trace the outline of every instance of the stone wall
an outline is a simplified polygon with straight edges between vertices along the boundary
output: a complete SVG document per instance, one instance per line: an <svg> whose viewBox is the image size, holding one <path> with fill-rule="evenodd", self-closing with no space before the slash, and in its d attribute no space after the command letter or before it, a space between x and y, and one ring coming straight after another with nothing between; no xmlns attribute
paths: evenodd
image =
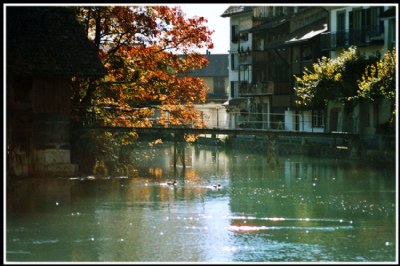
<svg viewBox="0 0 400 266"><path fill-rule="evenodd" d="M391 163L395 163L396 157L396 151L395 136L379 136L372 139L368 138L361 138L358 143L357 147L352 149L349 145L349 141L339 139L313 138L294 137L280 137L277 141L277 148L276 153L281 156L294 154L298 155L302 155L331 158L343 158L364 160L373 161L379 161ZM222 141L199 140L201 144L218 145L224 148L233 149L244 149L253 152L263 153L268 154L268 137L244 136L238 137L229 137Z"/></svg>
<svg viewBox="0 0 400 266"><path fill-rule="evenodd" d="M41 175L52 176L56 175L63 176L73 176L78 174L78 165L71 163L70 138L70 124L68 118L61 115L53 114L51 115L43 115L36 117L33 128L33 140L34 146L33 150L34 168L34 173Z"/></svg>

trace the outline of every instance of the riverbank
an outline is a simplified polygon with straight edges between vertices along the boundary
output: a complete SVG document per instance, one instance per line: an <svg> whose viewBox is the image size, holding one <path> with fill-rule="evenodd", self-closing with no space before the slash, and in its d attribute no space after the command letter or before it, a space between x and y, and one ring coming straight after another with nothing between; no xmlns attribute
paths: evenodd
<svg viewBox="0 0 400 266"><path fill-rule="evenodd" d="M395 136L376 136L372 137L360 138L357 152L353 153L349 150L348 143L342 142L338 143L334 140L329 140L318 138L309 138L305 139L300 137L280 137L276 142L276 154L281 156L290 155L304 155L314 157L336 158L380 162L396 164L396 141ZM203 145L217 146L226 149L231 149L246 150L259 153L268 153L268 137L252 136L224 137L202 137L198 138L197 143Z"/></svg>

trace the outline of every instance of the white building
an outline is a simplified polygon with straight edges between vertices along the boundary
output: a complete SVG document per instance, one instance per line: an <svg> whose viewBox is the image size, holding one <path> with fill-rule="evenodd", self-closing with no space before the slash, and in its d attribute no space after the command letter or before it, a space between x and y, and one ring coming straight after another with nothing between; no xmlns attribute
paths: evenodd
<svg viewBox="0 0 400 266"><path fill-rule="evenodd" d="M334 6L327 8L329 12L329 32L326 37L325 49L329 50L330 58L337 58L342 50L353 45L357 46L358 52L365 58L381 58L383 54L392 49L396 46L396 34L395 14L397 11L394 5L377 4L375 5L351 6ZM391 115L391 104L386 98L375 102L368 101L364 101L359 104L350 112L344 108L343 104L335 102L329 102L327 110L327 126L326 131L343 131L362 134L363 135L372 135L379 133L380 129L385 123Z"/></svg>

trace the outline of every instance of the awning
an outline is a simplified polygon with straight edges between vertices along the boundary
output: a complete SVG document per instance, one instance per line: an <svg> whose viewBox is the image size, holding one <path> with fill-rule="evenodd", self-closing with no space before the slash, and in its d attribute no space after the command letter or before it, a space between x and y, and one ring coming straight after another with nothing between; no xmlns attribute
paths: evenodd
<svg viewBox="0 0 400 266"><path fill-rule="evenodd" d="M322 29L313 29L303 34L295 34L294 36L292 35L291 39L286 40L284 43L286 44L290 44L298 42L306 41L328 30L327 25L328 24L324 24Z"/></svg>
<svg viewBox="0 0 400 266"><path fill-rule="evenodd" d="M227 101L222 104L224 106L237 106L246 101L247 101L247 98L234 98L232 99L231 99Z"/></svg>
<svg viewBox="0 0 400 266"><path fill-rule="evenodd" d="M280 48L283 46L295 45L301 42L305 42L319 35L328 30L328 27L326 23L320 22L318 22L313 24L302 28L301 29L290 34L285 38L283 38L274 42L267 43L265 46L265 49L269 49Z"/></svg>

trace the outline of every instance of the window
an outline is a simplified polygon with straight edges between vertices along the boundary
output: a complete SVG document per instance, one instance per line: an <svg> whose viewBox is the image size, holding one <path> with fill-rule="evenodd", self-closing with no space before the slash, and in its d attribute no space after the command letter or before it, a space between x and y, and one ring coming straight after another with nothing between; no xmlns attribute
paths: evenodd
<svg viewBox="0 0 400 266"><path fill-rule="evenodd" d="M248 33L246 32L241 32L240 35L240 40L244 41L248 41Z"/></svg>
<svg viewBox="0 0 400 266"><path fill-rule="evenodd" d="M234 94L235 88L235 83L236 82L232 81L230 83L230 97L233 98L235 97L235 92Z"/></svg>
<svg viewBox="0 0 400 266"><path fill-rule="evenodd" d="M242 64L244 65L240 65L239 70L239 77L241 81L251 82L252 72L252 65L250 64Z"/></svg>
<svg viewBox="0 0 400 266"><path fill-rule="evenodd" d="M253 12L255 17L264 18L268 17L269 15L269 11L270 7L264 6L257 6L259 7L254 7Z"/></svg>
<svg viewBox="0 0 400 266"><path fill-rule="evenodd" d="M312 113L312 127L324 127L324 118L323 111L321 110L313 110Z"/></svg>
<svg viewBox="0 0 400 266"><path fill-rule="evenodd" d="M370 21L365 22L371 27L371 31L374 36L378 36L379 34L383 33L384 29L384 23L379 17L383 12L383 7L372 7L370 13L371 13L370 17Z"/></svg>
<svg viewBox="0 0 400 266"><path fill-rule="evenodd" d="M350 14L350 29L353 30L362 30L362 10L360 9L356 10L353 10Z"/></svg>
<svg viewBox="0 0 400 266"><path fill-rule="evenodd" d="M279 6L278 8L277 6L277 15L279 16L283 15L284 7L283 6Z"/></svg>
<svg viewBox="0 0 400 266"><path fill-rule="evenodd" d="M394 29L396 29L395 21L394 19L389 22L390 23L389 30L389 36L390 36L388 45L388 49L394 49L395 45L396 46L395 42L396 38L396 32L398 32Z"/></svg>
<svg viewBox="0 0 400 266"><path fill-rule="evenodd" d="M240 60L237 60L237 54L231 53L231 58L230 62L231 66L231 70L237 70L238 68L238 61Z"/></svg>
<svg viewBox="0 0 400 266"><path fill-rule="evenodd" d="M337 31L340 32L345 30L345 15L344 11L341 11L337 13Z"/></svg>
<svg viewBox="0 0 400 266"><path fill-rule="evenodd" d="M341 11L337 13L337 26L336 24L337 30L337 36L335 47L338 46L344 46L345 44L345 15L344 11Z"/></svg>
<svg viewBox="0 0 400 266"><path fill-rule="evenodd" d="M237 25L232 25L231 28L231 42L233 43L237 43L239 39L239 26Z"/></svg>
<svg viewBox="0 0 400 266"><path fill-rule="evenodd" d="M223 77L214 77L213 82L214 94L217 95L221 96L225 95L225 78Z"/></svg>
<svg viewBox="0 0 400 266"><path fill-rule="evenodd" d="M265 39L261 38L257 40L256 43L257 51L264 51L264 40Z"/></svg>

